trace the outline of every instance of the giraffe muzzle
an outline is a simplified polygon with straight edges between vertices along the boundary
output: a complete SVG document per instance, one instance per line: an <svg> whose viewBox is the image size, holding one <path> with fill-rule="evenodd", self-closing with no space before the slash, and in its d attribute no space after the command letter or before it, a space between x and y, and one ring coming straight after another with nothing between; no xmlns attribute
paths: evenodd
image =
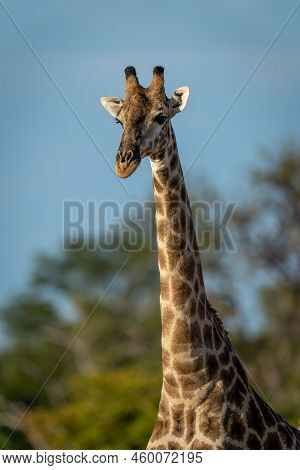
<svg viewBox="0 0 300 470"><path fill-rule="evenodd" d="M139 153L133 151L133 150L129 150L125 152L118 151L117 156L116 162L116 166L115 168L117 176L121 177L122 178L126 178L130 176L137 168L139 165L141 161L141 157L140 157Z"/></svg>

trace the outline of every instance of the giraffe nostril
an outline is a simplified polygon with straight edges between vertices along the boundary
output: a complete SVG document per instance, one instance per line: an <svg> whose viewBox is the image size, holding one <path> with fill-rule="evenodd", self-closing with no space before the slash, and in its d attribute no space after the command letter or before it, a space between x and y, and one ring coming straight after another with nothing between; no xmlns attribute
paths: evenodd
<svg viewBox="0 0 300 470"><path fill-rule="evenodd" d="M131 163L131 162L134 158L134 154L132 150L129 150L126 155L127 162L130 163Z"/></svg>
<svg viewBox="0 0 300 470"><path fill-rule="evenodd" d="M119 164L123 166L123 165L125 166L129 165L139 158L137 154L135 154L133 150L129 149L131 150L129 150L125 152L118 151L118 157L117 159Z"/></svg>
<svg viewBox="0 0 300 470"><path fill-rule="evenodd" d="M118 157L119 163L120 163L124 164L126 161L126 154L121 152L120 150L118 153Z"/></svg>

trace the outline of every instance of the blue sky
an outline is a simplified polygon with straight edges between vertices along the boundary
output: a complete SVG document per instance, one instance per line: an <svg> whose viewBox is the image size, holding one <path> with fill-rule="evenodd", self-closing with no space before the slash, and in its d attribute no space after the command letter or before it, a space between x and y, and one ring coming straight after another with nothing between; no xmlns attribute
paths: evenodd
<svg viewBox="0 0 300 470"><path fill-rule="evenodd" d="M174 121L183 167L187 168L297 2L273 0L177 1L80 1L49 2L4 0L5 5L43 62L103 154L113 167L121 130L105 112L97 100L104 95L123 95L124 85L123 68L129 64L135 66L142 84L148 85L153 65L165 65L166 87L167 93L182 85L189 85L191 90L189 105ZM0 110L1 139L0 143L1 265L0 303L24 286L36 253L45 250L54 250L59 247L62 234L62 200L99 201L109 199L123 203L130 198L80 125L0 4L1 105ZM288 137L299 138L300 106L299 9L281 35L188 175L186 184L191 185L195 176L206 177L220 189L224 198L239 202L244 196L250 197L252 189L246 179L248 169L260 163L258 151L263 145L275 150ZM147 199L151 193L150 162L143 162L137 173L123 183L134 199Z"/></svg>

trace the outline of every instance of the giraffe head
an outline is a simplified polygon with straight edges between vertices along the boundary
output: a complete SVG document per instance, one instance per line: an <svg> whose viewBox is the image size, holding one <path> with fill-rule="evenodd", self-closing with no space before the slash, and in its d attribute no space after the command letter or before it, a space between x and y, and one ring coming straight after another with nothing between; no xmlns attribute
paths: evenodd
<svg viewBox="0 0 300 470"><path fill-rule="evenodd" d="M149 87L145 88L140 85L134 67L130 66L125 69L126 87L126 91L124 100L116 97L102 97L100 100L105 109L123 126L123 132L116 158L116 172L119 177L125 178L131 175L136 169L140 163L142 158L146 156L154 158L158 158L167 145L170 134L169 130L170 126L170 121L173 116L184 109L187 103L189 95L189 88L185 86L175 90L171 99L166 98L164 83L164 69L160 66L156 66L153 70L153 75L151 83Z"/></svg>

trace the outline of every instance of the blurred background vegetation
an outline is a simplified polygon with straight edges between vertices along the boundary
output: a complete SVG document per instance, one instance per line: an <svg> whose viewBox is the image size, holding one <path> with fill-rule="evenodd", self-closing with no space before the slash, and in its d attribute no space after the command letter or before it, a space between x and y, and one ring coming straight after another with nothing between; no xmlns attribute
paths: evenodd
<svg viewBox="0 0 300 470"><path fill-rule="evenodd" d="M50 448L55 449L141 449L145 447L154 425L161 387L159 288L156 255L146 242L143 250L131 255L117 282L113 283L101 302L101 297L129 253L123 251L111 252L80 250L61 251L55 255L42 254L37 257L28 288L1 308L1 326L5 340L0 352L0 445L8 449ZM217 308L230 330L231 339L252 377L276 410L295 425L299 425L300 411L300 319L298 314L300 303L300 149L290 142L275 155L264 151L260 168L251 172L252 194L236 210L229 226L237 250L233 253L218 247L218 235L207 222L197 220L199 235L210 228L212 236L203 252L203 266L210 299ZM199 201L220 199L212 187L200 183L192 190ZM249 322L258 325L255 329L249 327ZM18 430L12 433L18 423Z"/></svg>

